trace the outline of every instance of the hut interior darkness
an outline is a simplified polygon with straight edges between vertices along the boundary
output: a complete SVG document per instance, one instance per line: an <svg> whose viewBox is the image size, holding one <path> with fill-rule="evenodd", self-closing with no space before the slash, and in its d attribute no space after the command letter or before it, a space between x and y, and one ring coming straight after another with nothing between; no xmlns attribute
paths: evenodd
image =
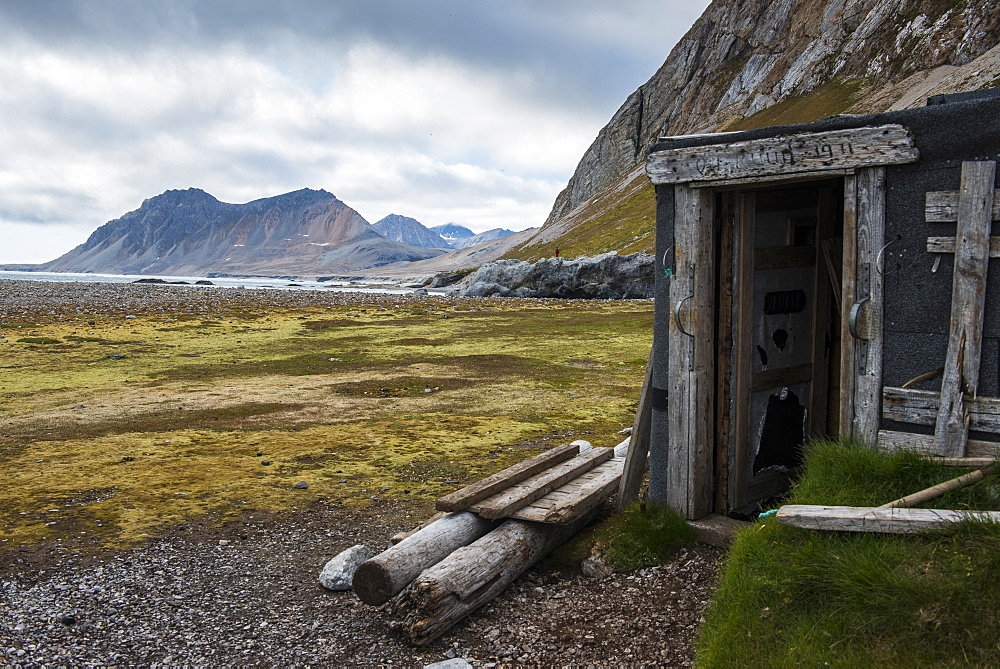
<svg viewBox="0 0 1000 669"><path fill-rule="evenodd" d="M1000 192L994 197L1000 142L1000 88L929 99L927 107L872 115L831 117L812 123L747 131L661 138L650 150L646 170L657 192L657 259L656 314L651 378L650 497L696 519L710 513L746 513L789 486L809 438L842 435L882 448L907 448L950 457L997 454L1000 437L1000 267L989 258L1000 257L1000 237L991 237L993 221L1000 218Z"/></svg>

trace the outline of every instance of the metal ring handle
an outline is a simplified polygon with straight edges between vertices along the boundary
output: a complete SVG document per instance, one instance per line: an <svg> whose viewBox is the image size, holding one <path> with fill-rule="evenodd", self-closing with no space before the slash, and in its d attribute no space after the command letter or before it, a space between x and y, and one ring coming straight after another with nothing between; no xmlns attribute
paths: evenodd
<svg viewBox="0 0 1000 669"><path fill-rule="evenodd" d="M870 301L870 297L865 296L852 306L850 311L848 320L849 330L853 338L861 340L867 340L867 337L862 337L857 330L857 323L861 310L866 303Z"/></svg>
<svg viewBox="0 0 1000 669"><path fill-rule="evenodd" d="M876 257L875 264L875 269L880 275L885 276L884 267L884 253L888 247L894 241L890 241L884 245L878 253Z"/></svg>
<svg viewBox="0 0 1000 669"><path fill-rule="evenodd" d="M680 316L680 312L684 304L687 300L692 298L695 294L691 294L681 299L676 303L674 311L674 318L677 329L682 333L693 338L693 334L685 330L681 323Z"/></svg>

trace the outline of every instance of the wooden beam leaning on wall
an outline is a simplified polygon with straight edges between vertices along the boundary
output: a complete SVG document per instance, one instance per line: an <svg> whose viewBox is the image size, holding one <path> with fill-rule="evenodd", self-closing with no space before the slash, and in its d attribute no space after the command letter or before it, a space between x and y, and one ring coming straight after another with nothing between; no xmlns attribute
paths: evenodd
<svg viewBox="0 0 1000 669"><path fill-rule="evenodd" d="M963 162L959 197L949 338L941 389L941 400L935 428L936 450L941 456L964 457L968 438L968 419L964 396L977 396L979 378L985 305L986 279L989 257L996 165L993 161Z"/></svg>
<svg viewBox="0 0 1000 669"><path fill-rule="evenodd" d="M629 448L619 486L616 507L619 511L637 498L647 464L650 441L652 402L651 391L654 354L652 349L648 358L645 375L629 442Z"/></svg>

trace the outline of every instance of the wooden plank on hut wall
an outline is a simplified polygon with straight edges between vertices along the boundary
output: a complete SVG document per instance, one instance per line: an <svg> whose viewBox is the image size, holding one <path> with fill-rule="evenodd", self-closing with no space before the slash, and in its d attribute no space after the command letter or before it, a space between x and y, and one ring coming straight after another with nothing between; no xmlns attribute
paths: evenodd
<svg viewBox="0 0 1000 669"><path fill-rule="evenodd" d="M956 245L956 237L928 237L926 245L927 252L936 253L954 253ZM989 239L989 249L988 253L990 258L1000 258L1000 237L994 236Z"/></svg>
<svg viewBox="0 0 1000 669"><path fill-rule="evenodd" d="M718 216L720 221L719 238L718 338L716 344L717 351L716 400L716 440L714 458L714 492L713 503L714 513L726 514L731 507L730 469L732 460L732 416L731 412L732 394L732 370L735 315L734 308L734 278L736 270L735 254L736 227L738 223L738 195L734 192L725 192L718 195L721 206Z"/></svg>
<svg viewBox="0 0 1000 669"><path fill-rule="evenodd" d="M943 510L939 509L882 508L863 507L803 505L784 505L778 511L775 518L782 524L807 529L835 531L912 534L942 529L954 523L969 520L1000 522L1000 512Z"/></svg>
<svg viewBox="0 0 1000 669"><path fill-rule="evenodd" d="M712 387L714 375L714 248L713 194L678 184L675 188L675 254L676 272L671 282L670 303L674 313L670 323L669 373L672 381L668 398L668 505L690 518L697 518L710 512L712 496L712 475L711 458L714 448Z"/></svg>
<svg viewBox="0 0 1000 669"><path fill-rule="evenodd" d="M867 273L870 286L867 320L868 330L868 350L864 373L858 375L855 390L852 437L863 443L875 445L880 422L883 338L883 275L878 265L884 242L885 214L885 167L874 167L858 171L857 179L858 191L857 260L859 268Z"/></svg>
<svg viewBox="0 0 1000 669"><path fill-rule="evenodd" d="M878 438L879 447L888 450L909 450L928 455L937 455L936 443L933 435L927 435L888 430L880 430ZM994 458L1000 456L1000 443L973 439L968 439L965 458Z"/></svg>
<svg viewBox="0 0 1000 669"><path fill-rule="evenodd" d="M959 191L953 190L951 191L935 191L927 192L925 196L925 221L930 222L957 222L959 205ZM1000 190L995 189L991 211L991 218L995 221L1000 220Z"/></svg>
<svg viewBox="0 0 1000 669"><path fill-rule="evenodd" d="M648 359L643 383L629 442L629 449L625 460L624 471L621 477L616 504L617 509L620 510L637 498L647 463L650 441L652 402L652 374L655 349L651 349Z"/></svg>
<svg viewBox="0 0 1000 669"><path fill-rule="evenodd" d="M941 402L934 433L939 455L962 457L965 453L968 430L963 394L976 396L978 387L986 288L986 276L989 259L989 238L991 230L996 163L992 161L967 162L962 164L957 226L949 338L941 389Z"/></svg>
<svg viewBox="0 0 1000 669"><path fill-rule="evenodd" d="M654 184L681 183L740 179L750 177L782 175L914 162L920 157L908 130L897 123L882 126L799 134L722 144L661 150L651 154L647 160L647 173Z"/></svg>
<svg viewBox="0 0 1000 669"><path fill-rule="evenodd" d="M922 425L935 425L940 408L940 392L933 391L887 387L883 391L883 415L886 419ZM968 428L973 430L1000 434L1000 398L980 397L966 397L964 401L968 418Z"/></svg>
<svg viewBox="0 0 1000 669"><path fill-rule="evenodd" d="M435 507L438 511L458 511L466 509L476 503L530 478L576 456L579 452L579 448L571 444L557 447L516 464L461 489L453 492L437 500Z"/></svg>
<svg viewBox="0 0 1000 669"><path fill-rule="evenodd" d="M751 192L739 194L738 203L739 210L734 242L735 253L734 312L732 323L734 342L732 361L732 385L730 409L732 417L731 432L727 435L732 446L729 483L731 508L739 508L748 504L750 499L749 486L750 475L749 452L749 415L752 372L753 331L754 281L753 251L755 243L756 209L756 195Z"/></svg>
<svg viewBox="0 0 1000 669"><path fill-rule="evenodd" d="M850 333L848 314L856 299L857 247L856 239L857 219L857 175L844 177L843 237L841 300L842 308L840 321L841 325L840 409L839 434L844 437L851 436L854 411L855 383L857 366L857 342Z"/></svg>
<svg viewBox="0 0 1000 669"><path fill-rule="evenodd" d="M813 294L815 302L813 310L813 329L811 381L809 388L809 436L825 436L829 434L827 422L829 391L829 363L831 331L831 315L832 295L830 278L824 265L824 251L818 246L814 251L815 265ZM831 238L835 229L837 206L833 189L829 188L821 188L818 194L816 239L818 243ZM839 292L839 286L835 289Z"/></svg>

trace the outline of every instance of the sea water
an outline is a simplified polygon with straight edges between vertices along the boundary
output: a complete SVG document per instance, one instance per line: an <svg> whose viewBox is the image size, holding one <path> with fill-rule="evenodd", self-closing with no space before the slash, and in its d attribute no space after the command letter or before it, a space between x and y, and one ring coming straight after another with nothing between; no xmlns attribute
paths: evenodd
<svg viewBox="0 0 1000 669"><path fill-rule="evenodd" d="M54 282L132 283L139 279L161 279L167 282L185 282L192 285L197 281L210 281L212 285L207 287L288 290L317 290L349 292L371 292L397 294L412 293L412 288L403 288L395 281L374 279L362 281L315 281L266 277L207 277L148 275L129 275L61 272L24 272L0 270L0 279Z"/></svg>

